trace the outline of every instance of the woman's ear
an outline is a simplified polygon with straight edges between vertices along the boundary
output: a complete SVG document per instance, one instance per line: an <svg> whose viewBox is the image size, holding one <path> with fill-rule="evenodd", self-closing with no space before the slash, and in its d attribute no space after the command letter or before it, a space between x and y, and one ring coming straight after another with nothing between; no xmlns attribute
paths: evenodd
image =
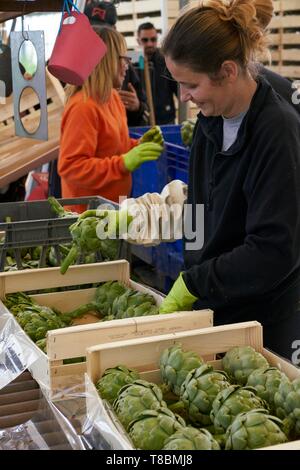
<svg viewBox="0 0 300 470"><path fill-rule="evenodd" d="M222 66L221 67L221 77L229 83L234 83L236 80L239 74L239 68L238 64L234 61L228 61L230 60L223 62Z"/></svg>

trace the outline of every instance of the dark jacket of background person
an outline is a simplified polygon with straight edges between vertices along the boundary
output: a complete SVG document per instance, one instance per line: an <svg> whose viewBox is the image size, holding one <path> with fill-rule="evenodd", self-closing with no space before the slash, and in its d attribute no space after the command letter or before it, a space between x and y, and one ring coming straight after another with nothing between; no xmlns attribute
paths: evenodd
<svg viewBox="0 0 300 470"><path fill-rule="evenodd" d="M260 75L266 78L267 80L278 94L282 96L286 101L294 107L296 111L300 114L300 103L293 102L293 95L295 95L296 89L292 87L293 84L291 80L287 79L265 67L261 67L259 71ZM300 92L299 95L300 97Z"/></svg>
<svg viewBox="0 0 300 470"><path fill-rule="evenodd" d="M124 90L128 90L128 83L131 83L136 92L138 98L140 103L139 109L136 111L132 111L126 110L128 126L131 127L141 126L145 126L149 125L149 109L147 103L146 95L140 80L134 66L130 64L126 73L122 88Z"/></svg>
<svg viewBox="0 0 300 470"><path fill-rule="evenodd" d="M174 123L176 114L174 99L174 95L177 96L177 83L164 77L166 74L166 67L164 58L158 49L157 49L149 59L149 68L155 117L156 123L157 124L161 125ZM144 71L139 68L138 64L135 64L137 70L145 91L145 84Z"/></svg>
<svg viewBox="0 0 300 470"><path fill-rule="evenodd" d="M197 251L185 251L186 270L184 277L188 290L200 299L195 303L198 308L210 308L214 310L214 324L218 325L255 319L268 327L265 331L272 332L272 325L278 326L277 333L270 334L266 344L280 353L280 337L285 335L286 341L295 334L295 326L300 331L300 315L297 311L300 295L300 117L291 106L275 92L265 79L259 78L259 85L239 131L237 139L230 149L222 152L223 122L221 117L205 117L199 113L192 144L189 171L188 202L193 208L193 222L195 226L195 204L205 204L204 227L204 247ZM283 327L289 329L283 334Z"/></svg>

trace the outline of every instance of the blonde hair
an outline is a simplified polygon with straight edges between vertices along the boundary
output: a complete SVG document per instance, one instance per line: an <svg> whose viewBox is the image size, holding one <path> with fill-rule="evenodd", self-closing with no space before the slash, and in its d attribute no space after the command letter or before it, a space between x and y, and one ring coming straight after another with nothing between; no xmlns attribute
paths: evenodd
<svg viewBox="0 0 300 470"><path fill-rule="evenodd" d="M85 99L91 98L99 103L103 103L107 102L114 87L114 84L119 72L120 64L120 56L126 54L126 42L123 36L114 29L107 26L102 26L101 28L97 27L94 28L95 31L101 38L107 46L107 51L105 55L94 69L89 77L85 81L82 86L68 86L66 92L67 100L76 93L82 89Z"/></svg>
<svg viewBox="0 0 300 470"><path fill-rule="evenodd" d="M207 73L212 79L217 77L223 63L227 60L233 60L244 70L251 70L251 64L268 52L266 28L272 18L273 10L272 0L201 0L198 7L187 10L174 24L164 40L162 48L163 53L174 61L186 65L196 72Z"/></svg>

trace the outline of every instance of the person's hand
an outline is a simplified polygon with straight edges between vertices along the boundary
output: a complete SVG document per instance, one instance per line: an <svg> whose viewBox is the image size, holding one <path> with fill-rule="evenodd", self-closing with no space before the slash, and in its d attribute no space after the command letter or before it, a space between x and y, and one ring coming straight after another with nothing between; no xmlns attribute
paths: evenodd
<svg viewBox="0 0 300 470"><path fill-rule="evenodd" d="M124 155L124 164L127 170L131 172L135 171L143 162L157 160L163 151L163 147L156 143L147 142L149 143L144 143L132 148L129 152Z"/></svg>
<svg viewBox="0 0 300 470"><path fill-rule="evenodd" d="M150 129L140 138L139 143L141 144L147 142L153 142L158 143L158 144L163 146L164 145L164 141L163 136L161 130L159 126L155 126Z"/></svg>
<svg viewBox="0 0 300 470"><path fill-rule="evenodd" d="M191 310L194 303L198 298L191 294L187 288L183 279L182 273L180 273L179 277L178 277L169 293L160 306L159 313L163 314L176 312L181 311L186 311Z"/></svg>
<svg viewBox="0 0 300 470"><path fill-rule="evenodd" d="M126 109L127 110L132 112L133 111L138 111L138 110L140 106L140 102L137 95L136 91L131 83L128 83L128 91L123 90L119 90L119 94L124 105Z"/></svg>

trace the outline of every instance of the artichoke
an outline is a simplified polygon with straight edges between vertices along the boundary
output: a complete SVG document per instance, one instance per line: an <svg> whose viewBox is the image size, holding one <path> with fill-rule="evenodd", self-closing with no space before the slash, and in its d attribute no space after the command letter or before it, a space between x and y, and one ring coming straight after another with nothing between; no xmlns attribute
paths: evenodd
<svg viewBox="0 0 300 470"><path fill-rule="evenodd" d="M112 404L117 397L119 392L122 387L133 382L139 378L139 374L137 371L130 369L122 365L120 365L113 368L109 368L105 370L103 375L96 384L97 391L103 399L105 399Z"/></svg>
<svg viewBox="0 0 300 470"><path fill-rule="evenodd" d="M241 387L238 385L232 385L227 388L218 393L218 394L213 402L210 417L215 429L215 432L221 434L225 432L236 416L240 413L249 411L252 409L259 409L263 408L268 409L267 403L256 395L256 390L252 387Z"/></svg>
<svg viewBox="0 0 300 470"><path fill-rule="evenodd" d="M226 435L226 450L247 450L270 446L283 443L287 441L287 437L282 430L283 424L279 418L269 415L267 411L262 409L254 409L247 412L241 413L237 415L228 429Z"/></svg>
<svg viewBox="0 0 300 470"><path fill-rule="evenodd" d="M70 325L73 319L81 316L75 312L74 314L63 314L60 312L45 306L38 305L31 297L23 293L16 293L7 295L4 302L7 307L13 314L20 325L28 335L34 342L38 342L38 341L46 338L47 331L62 328ZM41 341L38 346L43 345Z"/></svg>
<svg viewBox="0 0 300 470"><path fill-rule="evenodd" d="M168 348L163 351L160 358L160 369L163 382L167 384L167 385L175 394L179 396L182 383L183 383L187 375L190 371L199 367L203 364L203 360L195 353L191 351L186 352L182 350L181 345L177 344Z"/></svg>
<svg viewBox="0 0 300 470"><path fill-rule="evenodd" d="M196 369L192 370L187 376L181 387L180 397L186 409L187 409L190 420L197 425L207 426L211 424L210 414L213 402L218 393L222 390L229 387L230 385L227 374L221 371L214 371L212 366L205 364Z"/></svg>
<svg viewBox="0 0 300 470"><path fill-rule="evenodd" d="M213 437L210 432L204 429L198 429L188 426L177 431L166 440L164 446L162 450L220 450L220 447L216 440Z"/></svg>
<svg viewBox="0 0 300 470"><path fill-rule="evenodd" d="M182 141L185 146L191 146L193 137L194 129L196 121L191 119L184 121L181 126L181 135Z"/></svg>
<svg viewBox="0 0 300 470"><path fill-rule="evenodd" d="M127 429L132 420L138 417L141 412L147 410L153 410L167 406L163 400L163 396L161 390L156 384L141 380L136 380L131 383L122 387L113 405L118 417L126 429Z"/></svg>
<svg viewBox="0 0 300 470"><path fill-rule="evenodd" d="M249 376L253 371L259 368L267 368L269 365L266 359L259 353L255 351L252 347L248 346L242 347L236 347L228 351L225 355L222 360L222 364L225 371L226 371L233 382L236 382L241 385L245 385Z"/></svg>
<svg viewBox="0 0 300 470"><path fill-rule="evenodd" d="M158 314L158 308L156 304L155 299L149 294L135 291L131 289L127 289L123 294L115 298L115 300L113 301L111 314L113 319L118 319Z"/></svg>
<svg viewBox="0 0 300 470"><path fill-rule="evenodd" d="M282 381L275 395L274 399L276 410L276 415L281 419L285 418L284 423L288 429L287 433L288 432L292 438L298 438L300 435L300 377L291 382L287 379Z"/></svg>
<svg viewBox="0 0 300 470"><path fill-rule="evenodd" d="M269 403L271 412L275 412L274 396L283 380L289 380L285 374L275 367L270 367L266 368L261 368L253 371L248 377L247 386L251 386L255 388L258 396Z"/></svg>
<svg viewBox="0 0 300 470"><path fill-rule="evenodd" d="M135 420L130 423L129 430L129 434L136 448L144 450L161 450L164 446L166 439L185 426L185 421L180 417L173 413L167 408L162 407L155 410L147 410L142 412Z"/></svg>

